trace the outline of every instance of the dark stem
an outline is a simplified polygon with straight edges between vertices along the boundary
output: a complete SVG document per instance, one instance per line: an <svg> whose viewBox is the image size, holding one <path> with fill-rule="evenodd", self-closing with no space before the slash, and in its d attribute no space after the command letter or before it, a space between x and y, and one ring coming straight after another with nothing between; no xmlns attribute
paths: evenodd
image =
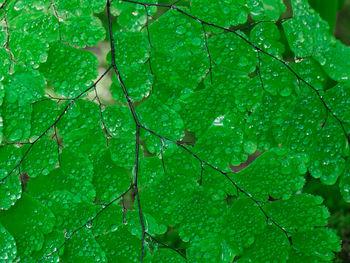
<svg viewBox="0 0 350 263"><path fill-rule="evenodd" d="M199 163L201 164L201 169L200 176L199 185L202 185L203 179L203 175L204 167L203 162Z"/></svg>
<svg viewBox="0 0 350 263"><path fill-rule="evenodd" d="M141 206L140 193L139 195L138 180L139 155L140 137L140 127L137 123L136 126L136 149L135 166L135 170L134 185L137 202L139 213L139 217L142 229L142 247L141 252L140 261L143 262L144 253L145 245L145 236L146 232L144 220Z"/></svg>
<svg viewBox="0 0 350 263"><path fill-rule="evenodd" d="M0 7L0 10L3 9L8 1L9 0L5 0Z"/></svg>
<svg viewBox="0 0 350 263"><path fill-rule="evenodd" d="M139 217L142 229L142 246L140 260L141 263L143 262L145 246L145 240L146 232L144 220L142 210L140 197L138 185L138 175L139 159L140 137L140 128L141 126L130 97L125 86L120 73L117 67L116 62L115 49L113 32L111 15L110 6L110 1L108 0L107 3L107 10L109 30L110 42L111 53L112 61L111 65L116 73L119 83L121 86L125 97L128 103L129 108L132 114L136 127L136 148L135 152L136 156L135 157L134 176L134 180L133 184L135 191L136 198L139 212Z"/></svg>

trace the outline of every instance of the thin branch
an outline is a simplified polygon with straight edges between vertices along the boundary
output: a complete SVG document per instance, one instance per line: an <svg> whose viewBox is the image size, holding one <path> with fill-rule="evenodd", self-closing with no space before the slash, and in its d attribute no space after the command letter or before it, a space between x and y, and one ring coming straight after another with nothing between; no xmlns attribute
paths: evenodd
<svg viewBox="0 0 350 263"><path fill-rule="evenodd" d="M58 161L59 167L61 163L60 160L60 145L57 133L57 125L55 125L54 128L54 137L56 141L57 145L57 155Z"/></svg>
<svg viewBox="0 0 350 263"><path fill-rule="evenodd" d="M145 26L147 33L148 41L150 50L151 49L153 48L151 42L150 34L149 29L149 16L150 16L148 12L147 6L145 4L144 7L146 15L146 22Z"/></svg>
<svg viewBox="0 0 350 263"><path fill-rule="evenodd" d="M259 47L255 44L250 41L244 36L238 33L237 30L233 30L210 22L205 21L190 14L174 5L164 4L142 3L137 1L129 0L121 0L121 1L145 6L155 6L168 8L176 11L198 22L199 23L214 27L235 34L239 38L254 48L257 52L261 52L266 55L276 60L284 65L294 76L313 90L317 95L326 109L337 121L341 127L343 131L344 135L347 139L350 144L350 134L348 134L343 123L339 118L330 108L323 98L318 89L313 86L307 81L300 76L287 62L264 50Z"/></svg>
<svg viewBox="0 0 350 263"><path fill-rule="evenodd" d="M209 46L208 48L207 33L205 27L206 26L202 23L201 23L204 34L205 43L205 47L207 51L207 55L209 60L209 72L210 76L211 84L213 84L212 67L212 59L210 53Z"/></svg>
<svg viewBox="0 0 350 263"><path fill-rule="evenodd" d="M146 235L148 235L150 237L151 241L153 240L157 242L159 244L163 245L163 246L176 252L181 256L187 261L186 255L185 255L179 250L170 246L163 242L157 239L147 232L146 231Z"/></svg>
<svg viewBox="0 0 350 263"><path fill-rule="evenodd" d="M142 229L142 241L141 257L140 259L142 263L143 261L145 245L145 238L146 230L142 211L139 191L138 184L138 170L139 156L140 136L140 127L137 123L136 126L136 149L135 166L135 170L134 185L137 202L139 214L139 217Z"/></svg>
<svg viewBox="0 0 350 263"><path fill-rule="evenodd" d="M146 22L145 29L146 27L148 41L149 47L149 55L150 55L147 61L149 63L149 67L151 75L154 76L153 69L152 70L151 55L151 51L153 47L151 41L151 39L149 29L149 15L148 10L146 5L144 5L144 7L146 14ZM152 86L152 91L153 89L153 84Z"/></svg>
<svg viewBox="0 0 350 263"><path fill-rule="evenodd" d="M163 172L165 175L165 164L163 150L164 152L164 140L161 138L160 137L161 143L161 150L160 155L161 153L161 158L162 164Z"/></svg>
<svg viewBox="0 0 350 263"><path fill-rule="evenodd" d="M9 0L5 0L0 7L0 11L2 8L3 10L5 6L8 1Z"/></svg>
<svg viewBox="0 0 350 263"><path fill-rule="evenodd" d="M124 199L122 199L122 209L123 213L122 222L125 226L127 224L126 217L127 208L125 206Z"/></svg>
<svg viewBox="0 0 350 263"><path fill-rule="evenodd" d="M165 137L142 125L140 127L152 134L164 140L170 141L171 142L177 145L182 148L203 164L215 170L225 176L227 180L229 180L231 184L243 194L253 201L263 213L267 221L269 220L270 221L280 229L281 229L288 238L290 245L292 245L292 239L288 235L289 232L287 231L270 217L268 215L265 211L262 206L262 202L256 199L249 193L243 189L235 182L231 179L227 172L225 172L221 170L215 166L200 158L197 154L193 152L181 143L175 140Z"/></svg>
<svg viewBox="0 0 350 263"><path fill-rule="evenodd" d="M264 23L273 23L277 24L278 23L282 23L293 18L294 17L287 17L277 20L264 20L256 21L250 24L241 26L235 28L235 31L240 31L244 30L249 29L259 24ZM265 18L264 16L263 20Z"/></svg>
<svg viewBox="0 0 350 263"><path fill-rule="evenodd" d="M100 113L100 118L102 125L102 127L106 135L107 139L107 144L108 146L108 141L112 136L108 131L107 126L105 124L103 116L102 104L100 98L99 98L96 86L94 88L95 93L95 97L97 101L99 107Z"/></svg>
<svg viewBox="0 0 350 263"><path fill-rule="evenodd" d="M31 102L32 105L38 103L50 100L56 100L58 104L59 103L62 101L69 101L75 99L73 98L65 98L53 97L52 95L48 94L46 94L47 98L45 98L35 101Z"/></svg>
<svg viewBox="0 0 350 263"><path fill-rule="evenodd" d="M54 14L57 20L58 24L59 40L62 41L61 30L61 24L60 19L61 19L58 14L57 11L55 3L53 0L51 0L51 2L49 8L52 6L53 8ZM65 42L64 40L63 42Z"/></svg>
<svg viewBox="0 0 350 263"><path fill-rule="evenodd" d="M83 228L87 226L92 224L93 221L111 205L117 201L122 198L132 189L132 184L126 191L117 197L112 200L100 209L95 216L88 220L83 224L79 226L79 227L72 231L62 244L56 248L51 252L44 257L38 260L40 261L37 262L40 262L50 257L54 254L60 251L71 238L78 232Z"/></svg>
<svg viewBox="0 0 350 263"><path fill-rule="evenodd" d="M13 64L13 62L16 62L15 59L14 55L10 47L10 35L9 30L10 30L6 15L5 9L3 9L3 19L5 23L6 33L6 37L5 48L7 52L10 56L10 62L11 60L9 67L9 72L11 72L11 67ZM5 3L3 5L7 2L5 0Z"/></svg>
<svg viewBox="0 0 350 263"><path fill-rule="evenodd" d="M202 185L203 179L204 166L202 161L200 164L201 164L201 169L200 176L199 185L203 186Z"/></svg>
<svg viewBox="0 0 350 263"><path fill-rule="evenodd" d="M97 85L101 80L109 71L112 67L110 66L100 77L97 81L78 95L70 101L64 109L52 124L34 140L25 152L20 160L10 172L4 177L0 180L0 184L4 183L7 178L19 167L32 148L40 139L44 137L44 135L48 133L49 130L56 126L56 125L67 112L70 107L71 107L73 103L89 91Z"/></svg>
<svg viewBox="0 0 350 263"><path fill-rule="evenodd" d="M128 103L129 108L133 116L136 125L140 125L140 124L133 106L132 101L128 93L120 74L118 67L116 65L116 60L115 49L113 31L112 25L112 21L110 7L110 1L108 0L107 3L108 27L109 26L110 45L111 53L111 66L114 70L117 76L119 82L123 90L123 92Z"/></svg>
<svg viewBox="0 0 350 263"><path fill-rule="evenodd" d="M128 103L129 108L132 114L136 127L136 142L135 157L134 176L134 180L133 184L135 191L138 208L139 213L139 217L142 229L142 246L140 258L140 262L143 262L145 246L146 231L141 204L140 196L138 186L138 177L139 159L140 137L140 129L141 125L136 113L130 97L128 93L116 64L115 50L112 23L110 7L110 2L111 1L107 0L107 10L109 30L110 41L111 55L112 61L111 66L116 74L119 82L123 90L124 95Z"/></svg>
<svg viewBox="0 0 350 263"><path fill-rule="evenodd" d="M29 142L5 142L1 145L3 146L10 145L14 145L18 146L16 145L20 146L25 145L29 145L33 143Z"/></svg>

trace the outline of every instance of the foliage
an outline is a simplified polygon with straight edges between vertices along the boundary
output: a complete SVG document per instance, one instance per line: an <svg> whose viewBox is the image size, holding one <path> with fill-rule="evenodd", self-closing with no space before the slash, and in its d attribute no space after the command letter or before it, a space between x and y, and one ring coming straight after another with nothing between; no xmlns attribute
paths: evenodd
<svg viewBox="0 0 350 263"><path fill-rule="evenodd" d="M349 161L350 121L350 49L330 35L330 26L309 5L306 0L293 0L289 8L280 0L242 0L236 1L182 0L174 2L163 0L136 1L130 0L6 0L1 3L0 66L0 254L1 262L168 262L325 262L333 260L342 243L335 231L327 227L329 213L322 198L303 188L310 175L326 185L338 185L344 201L350 202L350 165ZM90 48L99 45L105 41L110 44L106 65L100 62ZM114 98L113 103L104 102L98 87L101 81L109 78L113 81L109 89Z"/></svg>

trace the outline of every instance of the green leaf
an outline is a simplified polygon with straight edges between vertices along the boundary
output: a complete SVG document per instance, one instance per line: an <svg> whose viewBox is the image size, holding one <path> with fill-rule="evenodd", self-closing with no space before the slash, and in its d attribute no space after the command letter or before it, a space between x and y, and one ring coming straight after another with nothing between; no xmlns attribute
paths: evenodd
<svg viewBox="0 0 350 263"><path fill-rule="evenodd" d="M71 193L75 195L79 199L81 198L88 201L92 201L95 197L95 190L90 180L88 179L77 178L74 174L70 175L69 171L70 170L66 169L66 173L61 169L55 169L47 175L41 175L34 179L31 179L28 183L28 190L33 196L40 197L43 195L46 196L48 193L56 191L67 190ZM80 170L76 172L82 172Z"/></svg>
<svg viewBox="0 0 350 263"><path fill-rule="evenodd" d="M106 254L108 262L120 262L122 263L139 262L140 251L141 247L141 241L137 238L129 233L126 227L120 227L115 231L98 237L97 241L102 249Z"/></svg>
<svg viewBox="0 0 350 263"><path fill-rule="evenodd" d="M18 174L16 170L14 170L20 160L20 149L10 145L0 147L0 168L1 180L7 176L8 176L6 180L0 184L0 211L9 209L10 207L14 205L17 200L20 199L22 193L22 189Z"/></svg>
<svg viewBox="0 0 350 263"><path fill-rule="evenodd" d="M266 201L268 197L279 198L285 196L289 196L303 186L304 182L304 178L299 175L307 172L303 170L297 173L294 169L289 169L294 166L293 161L293 157L289 155L278 155L275 150L271 150L264 153L260 156L251 164L248 167L231 177L239 186L252 195L259 201ZM290 160L286 162L284 161L286 157ZM297 164L301 160L296 160Z"/></svg>
<svg viewBox="0 0 350 263"><path fill-rule="evenodd" d="M110 151L111 155L111 159L120 167L132 167L134 163L133 158L135 155L135 125L130 111L127 107L118 105L117 105L107 107L103 113L103 117L105 122L106 128L112 137L109 144Z"/></svg>
<svg viewBox="0 0 350 263"><path fill-rule="evenodd" d="M278 94L283 97L289 96L293 93L298 89L298 80L292 72L287 70L286 69L285 65L277 61L273 58L264 54L261 54L260 71L261 76L262 80L262 85L265 90L275 96Z"/></svg>
<svg viewBox="0 0 350 263"><path fill-rule="evenodd" d="M288 232L303 231L313 229L313 227L318 227L326 225L329 213L326 207L322 205L323 199L315 196L303 194L299 194L297 195L293 195L290 199L284 200L279 200L267 203L264 208L269 216L270 217Z"/></svg>
<svg viewBox="0 0 350 263"><path fill-rule="evenodd" d="M76 16L70 17L64 20L64 21L61 25L61 34L62 40L67 42L72 45L79 47L93 46L97 45L99 41L103 40L105 37L105 31L100 20L96 17L89 15L85 16Z"/></svg>
<svg viewBox="0 0 350 263"><path fill-rule="evenodd" d="M56 218L56 228L60 230L67 232L66 236L70 236L71 232L85 224L95 216L97 211L97 207L81 198L81 196L73 194L66 190L56 190L45 192L46 189L41 189L38 191L31 191L41 203L51 210L54 214Z"/></svg>
<svg viewBox="0 0 350 263"><path fill-rule="evenodd" d="M176 99L180 96L187 96L198 84L200 80L205 74L209 66L205 44L205 39L203 35L203 30L200 24L187 17L182 15L175 11L171 10L163 15L156 21L150 25L149 30L153 49L151 54L152 60L151 59L153 73L157 78L159 85L154 86L154 92L162 102L167 101L171 104Z"/></svg>
<svg viewBox="0 0 350 263"><path fill-rule="evenodd" d="M170 156L165 158L164 162L170 165L166 167L165 174L162 168L160 159L158 160L159 164L157 167L150 166L143 170L142 171L155 174L154 179L149 181L148 186L140 191L141 200L144 213L148 213L151 215L161 224L174 226L175 224L180 222L184 219L183 216L179 215L179 211L185 204L181 200L192 199L193 190L197 184L195 175L190 172L192 168L191 160L186 160L184 156L180 158L173 154ZM181 167L179 167L178 163L181 163ZM153 189L159 189L156 191Z"/></svg>
<svg viewBox="0 0 350 263"><path fill-rule="evenodd" d="M0 80L0 144L3 140L3 122L2 111L2 107L1 107L3 103L5 94L5 91L3 83ZM7 60L7 64L10 61L6 59L6 55L7 57L8 55L5 50L1 49L0 50L0 56L3 63L0 68L0 74L1 76L5 75L5 72L7 71L3 70L6 66L5 64Z"/></svg>
<svg viewBox="0 0 350 263"><path fill-rule="evenodd" d="M24 13L21 17L21 14L9 23L13 24L15 28L18 26L18 32L17 30L11 33L11 36L9 44L11 47L11 51L13 54L16 61L22 62L26 65L36 69L43 63L47 60L48 56L49 45L46 39L39 36L40 32L36 32L32 34L21 31L26 27L21 23L29 18ZM40 22L44 24L41 20ZM51 21L48 23L52 23Z"/></svg>
<svg viewBox="0 0 350 263"><path fill-rule="evenodd" d="M161 101L155 98L151 98L146 100L141 106L137 108L137 112L139 119L143 122L144 126L165 137L171 138L174 140L180 140L184 135L183 121L179 115L173 110L165 105L162 105ZM159 152L161 147L161 142L158 137L146 132L142 137L147 138L146 144L148 149L152 152ZM159 123L160 120L161 126Z"/></svg>
<svg viewBox="0 0 350 263"><path fill-rule="evenodd" d="M69 191L80 197L84 200L93 201L96 195L94 187L92 183L93 175L93 166L90 160L84 155L74 152L65 149L62 153L60 157L62 175L61 184L67 184ZM76 164L80 164L77 167Z"/></svg>
<svg viewBox="0 0 350 263"><path fill-rule="evenodd" d="M89 229L85 228L80 231L72 237L65 247L64 253L61 259L66 262L76 262L81 263L85 262L89 263L98 262L108 262L106 256L105 252L102 250L100 246L96 241L93 235ZM82 243L84 243L85 249L82 249L81 246Z"/></svg>
<svg viewBox="0 0 350 263"><path fill-rule="evenodd" d="M167 262L180 263L184 263L187 261L176 252L170 249L162 248L160 248L156 250L155 251L152 255L152 262L167 263Z"/></svg>
<svg viewBox="0 0 350 263"><path fill-rule="evenodd" d="M317 47L322 41L323 36L328 36L329 27L327 23L321 19L319 15L314 10L310 9L307 0L298 0L292 2L293 12L293 18L288 20L283 23L283 27L290 47L296 56L301 57L306 57L314 54L313 53ZM293 32L298 32L298 34L294 34Z"/></svg>
<svg viewBox="0 0 350 263"><path fill-rule="evenodd" d="M5 49L0 49L1 65L0 74L2 76L4 76L10 72L10 70L12 63L11 56L9 52ZM1 91L2 89L2 93L4 92L4 88L2 86ZM2 94L1 98L3 96Z"/></svg>
<svg viewBox="0 0 350 263"><path fill-rule="evenodd" d="M241 263L250 262L287 262L288 254L290 247L287 239L283 232L275 226L269 226L264 229L266 230L257 237L253 245L244 251L243 256L237 262Z"/></svg>
<svg viewBox="0 0 350 263"><path fill-rule="evenodd" d="M64 138L64 145L72 151L84 155L95 156L100 154L100 152L104 150L106 146L107 142L106 133L96 124L96 126L91 126L85 129L80 129L78 128L69 132ZM85 123L89 122L85 118ZM85 126L85 124L82 125Z"/></svg>
<svg viewBox="0 0 350 263"><path fill-rule="evenodd" d="M254 20L258 21L261 20L269 19L276 20L280 17L280 14L284 12L286 9L285 5L283 0L247 0L247 3L249 8L250 14Z"/></svg>
<svg viewBox="0 0 350 263"><path fill-rule="evenodd" d="M214 200L202 190L198 189L193 191L187 190L187 199L184 203L179 203L178 201L176 215L177 213L177 220L180 224L179 226L180 236L183 241L187 242L199 235L204 236L212 232L215 227L217 223L218 217L222 215L224 208L225 202L222 200ZM174 209L173 213L176 211Z"/></svg>
<svg viewBox="0 0 350 263"><path fill-rule="evenodd" d="M118 167L116 163L112 161L110 152L111 151L107 150L99 154L93 162L93 167L94 173L92 182L96 191L96 198L101 202L107 203L117 197L128 189L130 184L130 179L128 174L126 170L120 167Z"/></svg>
<svg viewBox="0 0 350 263"><path fill-rule="evenodd" d="M22 262L36 262L40 260L42 261L40 262L52 263L57 262L58 259L59 261L59 255L63 253L58 252L59 247L64 241L65 240L64 235L61 231L54 230L45 236L45 240L42 247L40 251L36 251L32 253L31 258L27 258ZM52 256L46 257L49 253Z"/></svg>
<svg viewBox="0 0 350 263"><path fill-rule="evenodd" d="M134 133L134 124L132 118L131 112L130 111L127 107L119 105L114 105L106 108L103 114L105 124L108 131L113 137L122 138L125 134L126 133Z"/></svg>
<svg viewBox="0 0 350 263"><path fill-rule="evenodd" d="M314 154L310 154L310 165L309 170L312 176L316 178L320 178L323 183L329 185L334 184L342 173L345 167L345 161L343 155L343 150L345 147L346 139L341 128L338 123L333 117L329 116L323 128L315 139L314 148L310 151Z"/></svg>
<svg viewBox="0 0 350 263"><path fill-rule="evenodd" d="M0 222L9 232L14 238L17 244L18 258L27 258L32 252L40 250L42 248L44 241L44 235L51 232L55 224L55 218L51 211L27 194L23 192L21 199L11 209L0 214ZM21 220L24 216L27 220Z"/></svg>
<svg viewBox="0 0 350 263"><path fill-rule="evenodd" d="M91 51L76 49L60 42L53 42L50 47L50 48L47 62L41 65L40 70L58 94L71 98L78 95L89 87L97 76L97 68L98 62L96 57ZM75 72L75 74L70 74L71 72Z"/></svg>
<svg viewBox="0 0 350 263"><path fill-rule="evenodd" d="M81 14L87 14L98 13L103 11L106 4L107 3L103 0L97 0L92 2L87 0L60 0L56 1L57 5L58 13L60 16L65 17L62 15L74 16L78 16Z"/></svg>
<svg viewBox="0 0 350 263"><path fill-rule="evenodd" d="M243 75L250 73L254 71L256 66L256 55L253 48L245 42L241 43L237 42L237 35L229 34L225 33L216 34L212 36L208 39L208 48L210 51L210 55L213 62L213 70L214 74L213 78L218 77L219 79L218 83L225 82L222 78L225 75L229 74L230 77L233 78L233 73L235 73L234 78L237 79L241 73ZM238 31L237 33L243 36L245 35L242 32ZM210 47L214 47L213 49Z"/></svg>
<svg viewBox="0 0 350 263"><path fill-rule="evenodd" d="M296 260L299 262L328 262L334 258L334 252L340 251L340 241L335 232L330 229L324 228L318 228L311 231L295 233L293 236L293 249L288 262L296 262Z"/></svg>
<svg viewBox="0 0 350 263"><path fill-rule="evenodd" d="M320 64L332 79L343 82L348 80L350 76L349 66L349 62L346 58L350 53L350 48L345 46L339 41L329 35L329 27L327 23L321 19L319 15L314 10L310 8L306 0L298 0L292 2L294 17L282 24L285 31L287 39L292 50L296 56L301 57L313 56ZM298 34L294 34L293 32L298 32Z"/></svg>
<svg viewBox="0 0 350 263"><path fill-rule="evenodd" d="M261 23L254 26L250 32L250 40L263 50L267 51L271 54L277 57L281 58L283 53L285 49L284 45L279 41L281 37L281 34L278 28L274 23L270 22L264 22L266 23Z"/></svg>
<svg viewBox="0 0 350 263"><path fill-rule="evenodd" d="M232 25L244 24L247 19L248 10L246 6L246 1L244 0L232 1L232 0L221 2L215 2L208 0L193 0L191 3L191 14L205 21L209 21L213 23L221 26L228 27Z"/></svg>
<svg viewBox="0 0 350 263"><path fill-rule="evenodd" d="M257 138L258 149L267 150L272 147L278 146L277 141L278 135L281 131L281 123L288 119L287 112L290 112L290 107L295 104L295 96L280 97L280 95L274 96L269 93L264 92L253 109L251 110L252 112L247 118L247 125L249 134L255 138Z"/></svg>
<svg viewBox="0 0 350 263"><path fill-rule="evenodd" d="M122 167L129 168L133 167L135 163L133 159L132 159L135 155L135 135L131 132L126 134L125 133L123 137L116 137L111 139L109 147L110 149L112 162L113 160L118 166Z"/></svg>
<svg viewBox="0 0 350 263"><path fill-rule="evenodd" d="M212 234L204 238L200 239L196 238L191 242L191 246L186 250L187 252L188 262L213 262L211 263L218 262L231 262L234 257L234 253L227 243L221 239L218 235Z"/></svg>
<svg viewBox="0 0 350 263"><path fill-rule="evenodd" d="M151 71L150 65L148 61L150 58L149 44L146 32L138 32L140 31L132 32L124 31L120 32L118 31L114 33L115 40L118 47L116 51L116 61L119 70L123 77L122 79L125 86L128 87L128 93L133 101L139 101L146 97L150 94L152 88L153 78ZM115 74L111 88L111 92L114 98L122 102L127 102L119 81ZM136 42L140 48L131 53L129 51L129 47L135 45Z"/></svg>
<svg viewBox="0 0 350 263"><path fill-rule="evenodd" d="M350 72L349 68L350 62L346 59L350 54L350 47L346 46L339 41L332 38L331 41L325 41L322 46L323 47L316 50L319 51L315 54L315 58L320 64L330 77L334 80L340 82L347 82L350 78Z"/></svg>
<svg viewBox="0 0 350 263"><path fill-rule="evenodd" d="M45 82L44 78L36 71L28 71L26 72L19 72L11 76L4 84L8 87L5 91L5 96L3 104L4 127L5 125L4 135L7 141L24 141L30 137L31 126L32 104L34 102L41 99L42 95L44 94Z"/></svg>
<svg viewBox="0 0 350 263"><path fill-rule="evenodd" d="M78 100L69 108L66 114L62 118L58 124L59 132L64 136L69 138L72 133L72 137L78 131L87 131L93 129L97 126L99 126L100 117L98 105L90 101L86 100ZM63 107L64 109L64 104Z"/></svg>
<svg viewBox="0 0 350 263"><path fill-rule="evenodd" d="M117 20L118 25L121 27L131 31L138 31L142 29L147 22L147 14L151 16L156 12L157 8L155 7L147 7L147 13L145 9L142 5L136 5L131 3L125 2L118 0L111 2L111 12L113 15L118 17ZM145 1L143 0L139 2L150 3L157 3L157 0L151 0Z"/></svg>
<svg viewBox="0 0 350 263"><path fill-rule="evenodd" d="M333 113L342 121L346 124L346 127L349 126L350 116L350 82L346 82L344 83L340 83L333 87L332 87L325 92L325 100L327 104L331 108Z"/></svg>
<svg viewBox="0 0 350 263"><path fill-rule="evenodd" d="M9 261L14 261L16 257L17 251L16 244L15 240L11 234L0 224L0 234L1 232L0 239L0 259L4 261L4 262Z"/></svg>
<svg viewBox="0 0 350 263"><path fill-rule="evenodd" d="M328 87L326 86L327 76L325 72L320 65L316 60L310 57L308 58L303 59L299 60L296 60L296 64L293 65L294 68L300 76L314 87L319 90L321 90ZM305 88L310 89L309 87L305 87Z"/></svg>
<svg viewBox="0 0 350 263"><path fill-rule="evenodd" d="M197 182L200 183L203 188L206 192L211 195L212 199L217 200L222 200L226 198L228 194L234 195L237 194L237 190L233 185L224 175L213 169L206 166L203 166L203 170L201 171L202 168L199 168L199 164L196 170L194 170L195 174L198 174L197 178L198 176ZM200 174L202 175L200 178Z"/></svg>
<svg viewBox="0 0 350 263"><path fill-rule="evenodd" d="M130 210L132 211L128 211L125 220L127 222L130 233L139 238L142 239L142 229L140 224L139 211L137 210ZM151 216L150 214L144 213L143 216L145 227L148 234L153 235L158 234L156 235L164 234L167 230L167 226L163 224L158 223L156 219Z"/></svg>
<svg viewBox="0 0 350 263"><path fill-rule="evenodd" d="M50 171L54 169L54 168L58 162L57 146L56 142L50 139L46 138L42 138L34 144L32 148L28 153L21 166L21 172L25 172L30 177L35 177L40 174L47 175ZM29 147L24 146L22 150L22 154L23 156Z"/></svg>
<svg viewBox="0 0 350 263"><path fill-rule="evenodd" d="M246 160L246 155L244 154L243 143L246 139L244 120L244 116L241 112L233 111L222 116L218 116L203 136L199 138L195 145L194 149L202 159L226 171L230 170L229 164L238 165ZM252 149L245 149L250 153L254 153L257 145L252 140Z"/></svg>
<svg viewBox="0 0 350 263"><path fill-rule="evenodd" d="M350 176L349 161L347 161L346 166L346 168L343 174L339 183L340 191L343 197L346 202L350 202Z"/></svg>
<svg viewBox="0 0 350 263"><path fill-rule="evenodd" d="M224 237L229 247L231 248L233 255L237 255L241 254L244 249L252 245L254 241L256 236L260 234L264 231L266 224L266 219L264 215L256 204L252 200L248 199L244 196L243 196L233 201L233 203L227 210L223 217L221 223L223 227L219 227L217 234Z"/></svg>
<svg viewBox="0 0 350 263"><path fill-rule="evenodd" d="M40 136L47 128L51 126L51 125L56 119L58 115L58 107L57 103L51 100L44 100L44 98L41 102L40 99L38 102L33 104L32 106L31 127L31 136L32 138L36 138Z"/></svg>
<svg viewBox="0 0 350 263"><path fill-rule="evenodd" d="M123 225L123 222L125 225L125 217L124 213L122 209L122 205L116 202L107 207L103 207L107 204L102 204L101 208L104 211L100 213L89 226L92 230L95 236L100 236L114 231Z"/></svg>
<svg viewBox="0 0 350 263"><path fill-rule="evenodd" d="M317 0L309 0L310 5L317 11L324 20L327 21L330 27L330 31L331 35L333 33L336 22L336 18L338 9L339 1L329 1L325 2Z"/></svg>
<svg viewBox="0 0 350 263"><path fill-rule="evenodd" d="M237 109L238 113L241 118L244 118L244 112L252 111L261 100L262 91L260 82L258 78L250 78L244 75L234 78L221 73L229 71L229 66L226 69L222 68L223 71L217 69L217 74L213 74L213 86L210 81L210 77L205 78L205 88L197 90L181 102L179 112L185 124L185 128L195 132L196 137L201 137L211 125L217 123L223 115L227 114L232 108Z"/></svg>

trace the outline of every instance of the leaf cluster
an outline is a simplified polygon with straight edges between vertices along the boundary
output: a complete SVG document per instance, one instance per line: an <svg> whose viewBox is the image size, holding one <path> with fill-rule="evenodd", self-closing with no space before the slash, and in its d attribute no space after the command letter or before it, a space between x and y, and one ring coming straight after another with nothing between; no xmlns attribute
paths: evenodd
<svg viewBox="0 0 350 263"><path fill-rule="evenodd" d="M113 0L4 0L0 6L0 231L0 261L5 262L225 262L330 262L340 250L341 242L335 231L326 226L330 214L321 197L307 193L303 188L308 176L318 179L325 185L338 185L343 199L350 203L350 165L349 160L350 124L350 49L330 35L329 24L304 0L293 0L288 8L282 0L229 0L223 1ZM109 45L107 55L97 56L105 44Z"/></svg>

